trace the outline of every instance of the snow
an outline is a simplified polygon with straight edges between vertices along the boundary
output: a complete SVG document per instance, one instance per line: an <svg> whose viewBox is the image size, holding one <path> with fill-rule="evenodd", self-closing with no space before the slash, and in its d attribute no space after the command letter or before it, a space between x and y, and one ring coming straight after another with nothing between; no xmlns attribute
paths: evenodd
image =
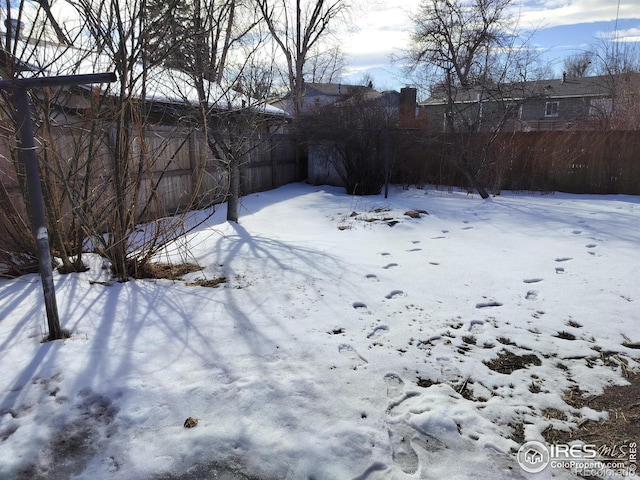
<svg viewBox="0 0 640 480"><path fill-rule="evenodd" d="M621 344L639 341L640 199L630 196L542 195L506 193L488 200L453 190L392 188L389 197L350 197L337 188L294 184L244 198L239 224L226 223L224 209L157 257L160 261L197 262L205 270L186 275L185 281L142 280L110 284L101 259L90 255L91 269L83 274L54 275L61 322L73 335L67 340L44 343L46 321L39 277L32 275L0 282L0 381L0 478L97 479L120 478L326 479L575 478L569 471L556 470L527 475L516 462L512 426L524 423L525 439L543 441L541 432L550 425L567 429L583 418L604 419L607 413L566 405L562 393L573 387L597 395L608 385L625 385L618 362L604 362L599 351L638 368L637 352ZM502 352L536 356L539 362L509 373L493 371L486 365ZM186 285L198 278L227 278L217 289ZM549 407L565 412L568 420L548 419L542 412ZM415 219L402 214L412 208L430 212ZM182 427L189 416L199 419L196 428ZM574 341L559 337L559 332L574 334ZM392 228L383 218L398 220Z"/></svg>

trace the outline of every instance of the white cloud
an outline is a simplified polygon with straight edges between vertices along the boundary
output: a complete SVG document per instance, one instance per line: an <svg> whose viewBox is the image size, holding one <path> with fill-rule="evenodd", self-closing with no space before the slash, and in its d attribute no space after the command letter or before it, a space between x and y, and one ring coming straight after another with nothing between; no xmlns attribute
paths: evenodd
<svg viewBox="0 0 640 480"><path fill-rule="evenodd" d="M629 28L629 29L613 31L601 32L597 32L596 37L608 40L612 40L620 42L640 42L640 28Z"/></svg>
<svg viewBox="0 0 640 480"><path fill-rule="evenodd" d="M523 0L513 4L513 7L521 11L523 24L539 28L544 28L582 23L609 21L615 21L617 16L620 19L640 18L640 13L637 7L637 0L620 0L620 9L616 1L604 2L600 0Z"/></svg>
<svg viewBox="0 0 640 480"><path fill-rule="evenodd" d="M412 27L411 14L417 13L421 0L397 0L393 5L371 4L365 6L365 10L353 15L354 31L344 39L343 49L348 56L351 70L358 70L390 63L389 58L392 54L401 55L402 49L407 48ZM614 22L617 15L620 20L640 18L640 12L637 5L638 0L620 0L620 9L616 0L514 0L512 7L512 17L520 19L519 26L526 29L530 28L538 30L554 27L597 22ZM619 41L640 41L640 31L631 29L618 32ZM556 45L570 44L574 43L574 38L559 38ZM578 45L584 45L584 38L575 39L576 45L570 45L573 49Z"/></svg>
<svg viewBox="0 0 640 480"><path fill-rule="evenodd" d="M348 54L360 56L375 53L388 55L395 51L406 47L411 29L410 12L416 8L419 0L402 0L395 3L393 7L387 6L372 7L354 14L354 31L345 38L344 49Z"/></svg>

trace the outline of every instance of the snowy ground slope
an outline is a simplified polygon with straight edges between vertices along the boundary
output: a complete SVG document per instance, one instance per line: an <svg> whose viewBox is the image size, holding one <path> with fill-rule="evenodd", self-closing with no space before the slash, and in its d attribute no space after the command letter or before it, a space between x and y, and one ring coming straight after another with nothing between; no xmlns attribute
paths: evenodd
<svg viewBox="0 0 640 480"><path fill-rule="evenodd" d="M527 440L542 440L541 432L552 423L557 429L583 418L600 419L604 414L584 408L578 411L563 402L563 392L576 387L589 394L599 394L607 384L624 384L616 358L637 369L638 351L622 346L623 341L640 342L640 200L631 196L505 195L484 201L475 196L440 191L392 189L390 197L347 197L339 189L296 184L244 198L239 226L223 222L224 211L161 255L159 260L192 261L206 268L184 279L227 277L219 288L194 287L178 281L136 281L108 286L89 282L106 279L98 258L88 273L55 277L61 321L72 333L70 340L41 344L46 325L38 276L0 282L0 478L98 479L119 478L411 479L426 478L550 478L550 473L527 476L515 462L514 428L521 425ZM507 353L531 359L529 367L502 374L486 364ZM568 421L547 418L543 412L551 408L565 412ZM430 215L415 219L402 215L407 209L426 209ZM200 419L197 428L182 427L188 416ZM555 478L572 478L568 472L555 472ZM391 228L384 218L400 220Z"/></svg>

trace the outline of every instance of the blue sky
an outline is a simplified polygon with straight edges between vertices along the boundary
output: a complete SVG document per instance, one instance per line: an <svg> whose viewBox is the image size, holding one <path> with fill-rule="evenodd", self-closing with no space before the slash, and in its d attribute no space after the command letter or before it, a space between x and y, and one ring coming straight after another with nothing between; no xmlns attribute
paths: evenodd
<svg viewBox="0 0 640 480"><path fill-rule="evenodd" d="M605 39L615 36L620 41L640 41L640 6L637 0L621 0L618 7L618 0L513 0L513 18L520 18L520 29L533 29L535 33L529 44L540 51L554 69L555 77L562 75L562 64L565 57L586 50ZM344 38L343 49L349 58L344 81L357 83L366 72L373 77L376 89L398 89L412 81L405 78L399 65L390 61L391 54L399 54L407 43L411 28L410 15L417 10L420 0L397 0L393 6L374 6L367 11L354 14L357 31Z"/></svg>

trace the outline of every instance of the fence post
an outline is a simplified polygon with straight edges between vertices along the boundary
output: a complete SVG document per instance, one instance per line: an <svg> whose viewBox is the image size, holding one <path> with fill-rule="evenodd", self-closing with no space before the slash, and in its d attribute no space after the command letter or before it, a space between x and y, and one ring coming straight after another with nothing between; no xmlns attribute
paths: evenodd
<svg viewBox="0 0 640 480"><path fill-rule="evenodd" d="M36 150L30 104L27 92L27 88L40 88L56 86L84 85L93 83L112 82L117 79L114 73L64 76L0 80L0 89L11 90L15 101L17 125L19 129L20 145L19 153L25 167L30 205L30 214L34 236L36 243L42 284L49 331L48 340L63 339L63 332L60 325L54 285L53 281L52 262L46 222L45 209L40 180L40 175Z"/></svg>
<svg viewBox="0 0 640 480"><path fill-rule="evenodd" d="M39 267L44 296L44 300L48 323L49 335L49 340L63 339L63 333L60 325L53 278L52 262L46 222L45 209L40 180L39 169L31 117L31 111L27 91L23 88L13 88L13 95L16 106L16 118L19 129L20 143L19 154L25 168L30 205L30 213L34 237L36 242L39 263Z"/></svg>

